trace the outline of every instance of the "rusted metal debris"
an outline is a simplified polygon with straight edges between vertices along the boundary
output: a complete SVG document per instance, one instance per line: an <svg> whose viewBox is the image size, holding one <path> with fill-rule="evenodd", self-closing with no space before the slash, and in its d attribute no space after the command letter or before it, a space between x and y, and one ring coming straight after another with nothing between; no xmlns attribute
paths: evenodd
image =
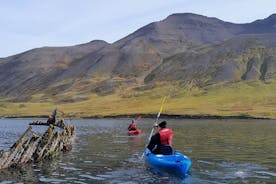
<svg viewBox="0 0 276 184"><path fill-rule="evenodd" d="M16 167L25 163L32 162L37 162L47 158L51 158L61 152L69 151L72 149L72 145L76 132L76 127L72 125L65 123L63 119L55 121L49 121L50 117L47 122L36 121L29 124L30 125L22 135L10 149L6 151L0 150L0 169L11 167ZM37 133L32 131L32 125L41 125L48 126L47 130L41 136Z"/></svg>

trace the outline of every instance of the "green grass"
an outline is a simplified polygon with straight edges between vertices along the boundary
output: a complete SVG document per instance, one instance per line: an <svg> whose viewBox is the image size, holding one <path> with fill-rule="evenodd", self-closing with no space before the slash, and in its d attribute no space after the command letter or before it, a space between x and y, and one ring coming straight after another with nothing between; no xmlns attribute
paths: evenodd
<svg viewBox="0 0 276 184"><path fill-rule="evenodd" d="M164 106L163 113L169 114L188 115L208 115L231 116L242 116L244 115L256 117L276 118L276 86L274 82L267 84L260 82L242 82L231 84L223 84L210 86L202 89L197 88L187 89L176 84L160 83L153 89L142 91L136 91L132 89L120 89L114 94L104 96L100 96L96 94L91 94L87 96L87 100L69 103L55 103L53 100L41 103L37 102L27 103L8 103L3 100L0 103L1 116L36 116L49 115L54 107L57 107L66 113L66 116L84 117L95 116L117 115L146 114L156 114L159 110L161 102L163 96L168 96L167 100ZM75 92L70 92L63 94L63 98L79 95ZM39 97L44 95L36 95L34 99L38 101Z"/></svg>

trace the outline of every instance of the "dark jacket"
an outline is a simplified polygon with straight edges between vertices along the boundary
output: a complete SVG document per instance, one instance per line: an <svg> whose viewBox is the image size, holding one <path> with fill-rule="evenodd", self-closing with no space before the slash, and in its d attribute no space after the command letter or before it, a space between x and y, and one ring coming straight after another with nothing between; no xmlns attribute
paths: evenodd
<svg viewBox="0 0 276 184"><path fill-rule="evenodd" d="M157 154L169 155L173 153L173 150L171 146L169 145L161 145L160 136L159 132L158 134L157 132L156 134L152 136L150 142L147 147L152 153Z"/></svg>

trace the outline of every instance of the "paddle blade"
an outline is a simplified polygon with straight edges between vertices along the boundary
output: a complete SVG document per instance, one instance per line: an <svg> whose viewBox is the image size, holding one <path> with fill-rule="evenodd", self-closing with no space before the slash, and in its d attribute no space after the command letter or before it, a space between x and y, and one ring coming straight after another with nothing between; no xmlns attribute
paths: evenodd
<svg viewBox="0 0 276 184"><path fill-rule="evenodd" d="M140 115L136 118L136 122L137 121L141 120L142 116Z"/></svg>

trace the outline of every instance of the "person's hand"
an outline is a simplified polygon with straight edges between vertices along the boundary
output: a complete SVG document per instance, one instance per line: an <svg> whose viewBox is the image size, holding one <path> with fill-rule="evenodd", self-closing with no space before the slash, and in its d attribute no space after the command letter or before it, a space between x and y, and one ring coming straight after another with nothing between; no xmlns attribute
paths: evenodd
<svg viewBox="0 0 276 184"><path fill-rule="evenodd" d="M156 128L157 126L158 128L158 124L156 123L152 126Z"/></svg>

